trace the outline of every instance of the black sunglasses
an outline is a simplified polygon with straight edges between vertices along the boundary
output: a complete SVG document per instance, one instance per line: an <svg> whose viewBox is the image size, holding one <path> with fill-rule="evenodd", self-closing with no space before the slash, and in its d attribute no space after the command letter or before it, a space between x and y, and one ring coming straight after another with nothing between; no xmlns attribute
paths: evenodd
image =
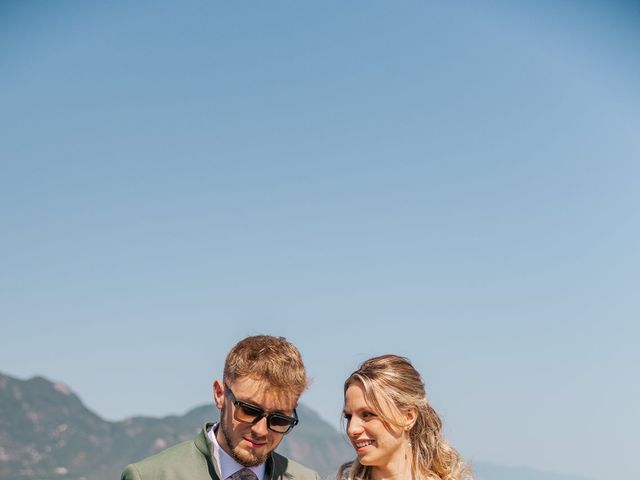
<svg viewBox="0 0 640 480"><path fill-rule="evenodd" d="M268 413L263 409L257 406L253 405L237 400L231 389L225 384L225 392L230 398L234 406L234 416L235 420L245 423L255 424L265 417L267 422L268 429L277 433L286 434L299 422L296 410L293 411L294 417L287 416L279 413Z"/></svg>

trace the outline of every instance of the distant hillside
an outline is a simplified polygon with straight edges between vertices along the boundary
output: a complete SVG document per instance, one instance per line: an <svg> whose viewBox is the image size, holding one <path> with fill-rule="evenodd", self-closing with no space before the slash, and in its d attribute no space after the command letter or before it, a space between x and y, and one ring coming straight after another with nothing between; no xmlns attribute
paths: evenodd
<svg viewBox="0 0 640 480"><path fill-rule="evenodd" d="M212 405L198 407L181 416L170 416L162 418L135 417L119 422L106 421L87 408L66 385L52 382L40 376L22 381L0 373L0 480L118 480L124 466L186 439L193 438L205 422L217 420L218 410ZM315 469L324 477L335 471L340 464L353 457L353 451L343 435L308 408L301 404L298 412L302 422L285 439L279 448L279 452ZM481 462L474 464L478 480L589 480L580 477L548 473L522 467L504 467Z"/></svg>
<svg viewBox="0 0 640 480"><path fill-rule="evenodd" d="M36 377L25 381L0 374L0 480L117 480L124 466L184 440L193 438L205 422L218 420L218 410L212 405L198 407L181 416L170 416L162 418L135 417L119 422L106 421L87 408L67 386ZM353 450L341 434L311 410L301 405L298 411L301 422L284 440L278 451L326 475L353 455Z"/></svg>
<svg viewBox="0 0 640 480"><path fill-rule="evenodd" d="M511 467L482 462L476 462L474 465L474 471L476 475L476 480L591 480L586 477L568 474L564 474L551 472L545 472L535 469L527 467Z"/></svg>

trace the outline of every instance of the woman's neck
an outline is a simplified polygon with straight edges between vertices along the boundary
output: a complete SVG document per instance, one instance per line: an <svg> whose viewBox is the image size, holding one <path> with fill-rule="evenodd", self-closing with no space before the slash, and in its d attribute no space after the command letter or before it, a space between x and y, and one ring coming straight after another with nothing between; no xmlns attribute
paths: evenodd
<svg viewBox="0 0 640 480"><path fill-rule="evenodd" d="M398 465L390 465L383 467L373 467L371 471L371 480L411 480L413 479L411 466L409 462L403 462Z"/></svg>

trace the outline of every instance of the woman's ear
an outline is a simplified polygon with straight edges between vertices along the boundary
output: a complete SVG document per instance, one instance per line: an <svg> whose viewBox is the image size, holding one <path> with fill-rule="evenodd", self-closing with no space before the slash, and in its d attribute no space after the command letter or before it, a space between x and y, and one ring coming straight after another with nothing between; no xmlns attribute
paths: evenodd
<svg viewBox="0 0 640 480"><path fill-rule="evenodd" d="M413 427L417 419L417 409L416 407L412 407L404 411L404 430L406 431L410 431Z"/></svg>

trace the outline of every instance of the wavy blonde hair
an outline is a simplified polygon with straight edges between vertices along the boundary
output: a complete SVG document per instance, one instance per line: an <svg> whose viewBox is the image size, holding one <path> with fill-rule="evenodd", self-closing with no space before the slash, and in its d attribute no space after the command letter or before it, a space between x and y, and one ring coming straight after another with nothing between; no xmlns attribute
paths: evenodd
<svg viewBox="0 0 640 480"><path fill-rule="evenodd" d="M420 375L407 358L390 354L372 358L362 363L359 368L348 377L344 385L344 394L350 386L358 381L363 386L366 400L375 411L387 429L402 428L402 412L412 408L417 410L417 418L409 433L411 448L412 475L414 479L435 480L474 480L470 467L463 462L460 455L443 437L441 419L428 402L426 397L424 383ZM341 467L338 479L367 480L371 478L372 467L361 465L357 459Z"/></svg>

